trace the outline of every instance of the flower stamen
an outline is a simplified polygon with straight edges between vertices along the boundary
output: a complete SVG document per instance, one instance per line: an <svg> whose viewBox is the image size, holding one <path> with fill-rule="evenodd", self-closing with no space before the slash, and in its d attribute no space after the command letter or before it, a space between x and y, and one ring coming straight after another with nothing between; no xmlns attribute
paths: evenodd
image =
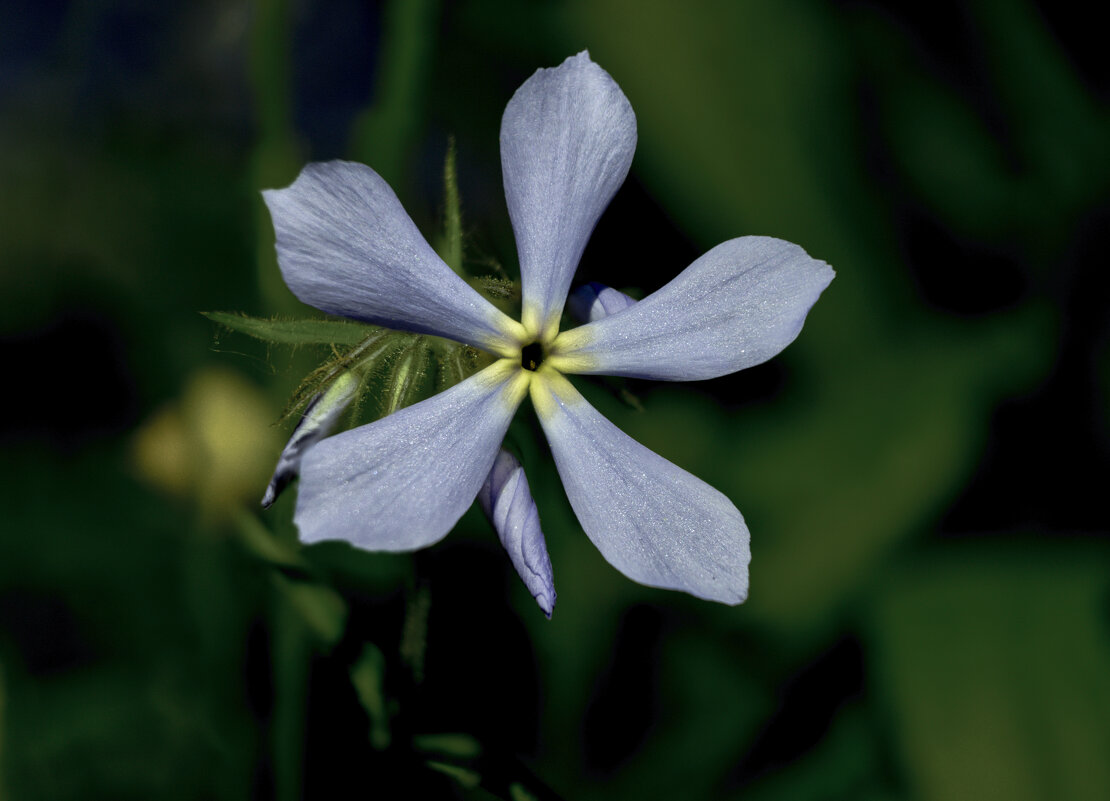
<svg viewBox="0 0 1110 801"><path fill-rule="evenodd" d="M521 364L522 368L532 371L536 371L543 362L544 356L544 349L540 342L536 341L524 346L521 351Z"/></svg>

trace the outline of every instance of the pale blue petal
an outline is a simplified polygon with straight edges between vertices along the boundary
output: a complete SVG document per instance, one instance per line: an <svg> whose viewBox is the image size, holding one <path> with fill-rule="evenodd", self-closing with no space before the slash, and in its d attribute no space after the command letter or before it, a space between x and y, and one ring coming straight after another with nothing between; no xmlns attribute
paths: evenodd
<svg viewBox="0 0 1110 801"><path fill-rule="evenodd" d="M478 500L494 527L513 564L525 585L547 617L551 617L556 597L553 580L553 573L539 519L538 512L521 465L511 453L501 449L490 472L478 495Z"/></svg>
<svg viewBox="0 0 1110 801"><path fill-rule="evenodd" d="M564 372L601 374L667 380L707 379L727 374L767 361L787 346L799 333L808 312L835 274L826 263L809 257L802 248L782 240L752 236L727 241L703 255L667 285L622 312L561 334L554 344L552 365Z"/></svg>
<svg viewBox="0 0 1110 801"><path fill-rule="evenodd" d="M282 453L262 501L263 508L269 508L284 489L299 473L301 462L306 451L329 434L355 396L360 382L354 374L345 371L325 392L316 394L308 405Z"/></svg>
<svg viewBox="0 0 1110 801"><path fill-rule="evenodd" d="M582 324L596 321L634 305L637 301L628 295L598 282L589 282L573 291L568 299L567 308L572 318Z"/></svg>
<svg viewBox="0 0 1110 801"><path fill-rule="evenodd" d="M636 120L630 104L614 80L583 52L564 61L559 67L538 70L517 91L505 109L500 136L505 192L518 247L523 286L523 323L533 337L543 331L555 333L571 281L587 241L600 216L627 175L636 143Z"/></svg>
<svg viewBox="0 0 1110 801"><path fill-rule="evenodd" d="M286 283L299 299L325 312L397 329L443 336L497 352L511 351L509 340L521 328L472 289L439 258L415 226L386 182L367 166L349 162L336 161L308 164L289 188L262 192L275 227L279 265Z"/></svg>
<svg viewBox="0 0 1110 801"><path fill-rule="evenodd" d="M650 586L681 590L701 598L735 605L744 601L748 593L749 532L740 513L728 497L631 439L595 410L560 374L543 367L531 386L531 394L569 500L584 530L608 562L631 579Z"/></svg>
<svg viewBox="0 0 1110 801"><path fill-rule="evenodd" d="M437 541L447 534L471 503L488 475L511 418L526 391L527 381L518 365L503 359L442 393L378 421L324 440L308 451L303 460L295 517L303 541L342 539L369 550L392 551L414 550Z"/></svg>

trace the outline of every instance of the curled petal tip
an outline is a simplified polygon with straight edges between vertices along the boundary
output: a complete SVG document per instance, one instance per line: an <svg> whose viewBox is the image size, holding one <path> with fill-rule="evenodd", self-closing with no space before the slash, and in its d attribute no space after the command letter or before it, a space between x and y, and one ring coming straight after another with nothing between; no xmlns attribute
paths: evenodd
<svg viewBox="0 0 1110 801"><path fill-rule="evenodd" d="M523 582L547 618L551 617L556 597L550 560L541 528L537 509L521 465L513 455L502 449L498 454L478 498Z"/></svg>
<svg viewBox="0 0 1110 801"><path fill-rule="evenodd" d="M344 372L325 392L315 395L309 403L280 456L261 503L264 509L270 508L280 494L299 474L302 459L306 451L330 433L354 397L359 383L358 379L350 372Z"/></svg>
<svg viewBox="0 0 1110 801"><path fill-rule="evenodd" d="M556 597L553 592L549 597L547 594L541 593L534 598L547 619L551 620Z"/></svg>
<svg viewBox="0 0 1110 801"><path fill-rule="evenodd" d="M275 501L282 488L278 487L276 474L267 487L264 495L261 501L261 506L265 509L269 509Z"/></svg>

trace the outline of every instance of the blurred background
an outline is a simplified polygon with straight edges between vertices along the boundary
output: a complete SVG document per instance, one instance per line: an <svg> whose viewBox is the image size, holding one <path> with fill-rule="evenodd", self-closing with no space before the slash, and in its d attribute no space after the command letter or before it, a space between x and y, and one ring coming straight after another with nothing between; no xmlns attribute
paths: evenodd
<svg viewBox="0 0 1110 801"><path fill-rule="evenodd" d="M1077 3L935 2L915 11L869 2L366 0L219 2L4 0L0 3L0 404L0 799L424 797L433 798L1110 799L1110 511L1110 316L1105 254L1110 250L1110 66L1098 28ZM307 161L343 157L365 162L387 178L430 239L442 227L444 154L455 137L469 270L518 269L501 184L497 134L504 103L530 73L585 48L622 86L639 118L637 160L586 251L578 276L647 294L721 240L758 233L794 241L838 271L795 344L772 362L723 379L684 385L630 384L644 410L620 402L611 385L575 380L596 406L632 436L729 495L754 533L750 600L733 609L634 584L609 567L579 529L528 409L514 429L542 517L560 596L551 622L535 607L482 515L472 509L445 541L417 555L371 555L334 542L298 549L289 494L265 514L257 504L290 427L279 416L297 382L329 353L267 347L212 325L198 311L311 316L281 284L260 189L287 185Z"/></svg>

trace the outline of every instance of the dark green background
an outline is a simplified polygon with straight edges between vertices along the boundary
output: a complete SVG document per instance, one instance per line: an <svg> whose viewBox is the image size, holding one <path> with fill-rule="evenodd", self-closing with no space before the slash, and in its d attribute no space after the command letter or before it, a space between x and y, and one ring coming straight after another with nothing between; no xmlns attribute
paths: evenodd
<svg viewBox="0 0 1110 801"><path fill-rule="evenodd" d="M1106 799L1110 794L1110 549L1106 540L1110 381L1106 255L1110 241L1110 71L1095 23L1069 4L935 2L918 14L862 2L433 2L2 2L0 9L0 370L4 370L0 542L0 799L324 797L369 797L399 788L407 796L620 798L869 799ZM727 493L749 520L753 551L750 601L734 609L632 584L607 565L578 528L527 407L515 429L546 531L560 599L549 623L529 599L483 517L472 510L445 541L415 556L379 556L332 544L296 551L288 497L263 515L256 504L288 427L273 425L296 382L326 353L265 348L212 326L198 310L308 315L281 284L259 188L287 185L306 161L347 156L384 174L430 238L441 224L442 164L449 134L456 138L470 269L516 265L500 184L497 133L503 105L528 74L585 48L620 83L639 117L639 147L630 178L599 225L578 277L651 292L718 241L750 233L793 240L838 271L797 341L778 359L738 375L695 385L632 385L645 410L623 406L604 385L576 381L604 413L637 439ZM428 768L429 759L462 767L459 782Z"/></svg>

